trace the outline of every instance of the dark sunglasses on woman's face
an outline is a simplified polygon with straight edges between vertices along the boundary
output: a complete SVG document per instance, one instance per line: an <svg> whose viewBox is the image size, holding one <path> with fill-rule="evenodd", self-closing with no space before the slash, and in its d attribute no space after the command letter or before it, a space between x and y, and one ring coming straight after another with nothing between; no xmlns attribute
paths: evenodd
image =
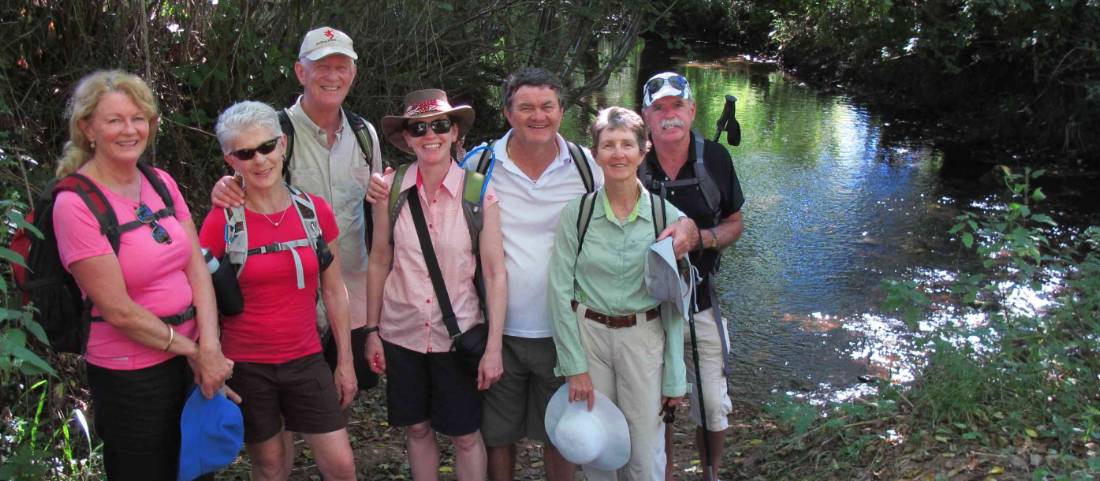
<svg viewBox="0 0 1100 481"><path fill-rule="evenodd" d="M452 122L449 118L444 118L442 119L437 119L430 122L419 122L406 124L405 129L412 137L420 137L426 135L430 126L431 130L437 134L440 135L447 133L451 130Z"/></svg>
<svg viewBox="0 0 1100 481"><path fill-rule="evenodd" d="M246 161L251 160L257 152L263 155L270 154L277 146L279 137L277 137L265 142L254 148L240 149L230 152L231 155L241 160Z"/></svg>
<svg viewBox="0 0 1100 481"><path fill-rule="evenodd" d="M135 211L135 215L138 221L143 224L150 225L152 229L152 236L155 241L161 244L170 244L172 240L168 232L163 226L156 222L156 218L152 209L142 202Z"/></svg>
<svg viewBox="0 0 1100 481"><path fill-rule="evenodd" d="M688 84L688 82L686 78L680 75L676 75L668 78L662 77L657 77L648 81L645 87L649 94L650 95L654 95L664 86L666 82L674 88L678 90L683 91Z"/></svg>

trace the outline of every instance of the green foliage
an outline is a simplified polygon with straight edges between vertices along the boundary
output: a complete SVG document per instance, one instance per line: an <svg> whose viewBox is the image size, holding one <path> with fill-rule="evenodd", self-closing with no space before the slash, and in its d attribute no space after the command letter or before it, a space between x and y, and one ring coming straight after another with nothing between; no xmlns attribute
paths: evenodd
<svg viewBox="0 0 1100 481"><path fill-rule="evenodd" d="M8 67L0 75L6 88L0 90L0 131L11 135L0 139L0 150L16 149L42 165L28 169L29 186L42 186L68 133L62 111L75 81L95 69L120 68L137 73L152 84L162 112L156 146L148 152L150 159L175 177L198 219L205 213L211 184L227 171L213 136L213 124L219 112L238 100L253 99L284 107L293 103L301 89L294 70L301 38L307 30L326 24L343 30L355 40L358 73L346 106L377 124L382 116L395 111L406 91L433 86L447 90L454 102L471 104L479 114L473 132L465 133L470 143L501 133L504 124L495 87L514 69L533 64L556 72L566 84L571 103L601 87L630 52L639 34L663 19L661 10L643 0L600 2L493 0L482 2L443 2L424 0L265 2L155 2L20 0L0 3L0 63ZM405 156L383 142L384 158L393 161ZM6 170L0 176L5 183L24 183L24 179ZM610 56L595 55L598 46L609 46Z"/></svg>

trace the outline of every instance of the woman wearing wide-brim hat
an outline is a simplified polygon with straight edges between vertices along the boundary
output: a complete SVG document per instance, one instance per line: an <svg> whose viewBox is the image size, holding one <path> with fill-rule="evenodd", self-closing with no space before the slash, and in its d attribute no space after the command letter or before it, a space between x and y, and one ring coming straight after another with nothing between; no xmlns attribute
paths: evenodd
<svg viewBox="0 0 1100 481"><path fill-rule="evenodd" d="M385 178L393 193L406 199L387 208L373 208L374 231L368 274L367 357L373 371L387 375L387 406L389 424L404 427L413 480L432 480L438 478L439 450L435 440L435 431L450 437L455 445L456 473L458 480L482 480L486 474L486 453L479 430L481 421L480 390L485 390L502 376L501 340L506 302L506 284L498 199L491 187L484 190L480 209L483 220L478 246L485 288L484 314L474 282L478 261L462 204L466 172L454 163L453 148L471 128L475 114L470 106L452 106L443 90L429 89L411 92L405 97L403 114L383 117L383 135L400 150L416 155L415 163ZM463 368L458 354L451 352L452 342L443 319L443 307L436 296L411 212L413 202L419 202L451 307L461 332L488 321L488 343L475 375Z"/></svg>

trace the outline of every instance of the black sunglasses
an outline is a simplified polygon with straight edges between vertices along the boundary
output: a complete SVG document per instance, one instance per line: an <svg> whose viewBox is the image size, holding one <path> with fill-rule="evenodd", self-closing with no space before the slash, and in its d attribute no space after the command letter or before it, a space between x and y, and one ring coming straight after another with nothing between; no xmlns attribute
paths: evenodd
<svg viewBox="0 0 1100 481"><path fill-rule="evenodd" d="M685 90L688 84L687 78L679 75L669 77L658 77L650 79L647 83L645 87L649 94L651 96L655 94L664 86L666 82L674 88L681 91Z"/></svg>
<svg viewBox="0 0 1100 481"><path fill-rule="evenodd" d="M152 236L155 241L161 244L170 244L172 240L168 232L163 226L156 222L156 217L152 209L142 202L135 211L135 216L140 223L151 226L152 230Z"/></svg>
<svg viewBox="0 0 1100 481"><path fill-rule="evenodd" d="M420 137L426 135L430 126L431 130L437 134L440 135L447 133L451 130L453 123L450 118L443 118L441 119L437 119L430 122L425 122L407 123L404 128L413 137Z"/></svg>
<svg viewBox="0 0 1100 481"><path fill-rule="evenodd" d="M265 142L254 148L240 149L230 152L231 155L241 160L247 161L252 159L257 152L264 155L270 154L277 146L279 137L277 137Z"/></svg>

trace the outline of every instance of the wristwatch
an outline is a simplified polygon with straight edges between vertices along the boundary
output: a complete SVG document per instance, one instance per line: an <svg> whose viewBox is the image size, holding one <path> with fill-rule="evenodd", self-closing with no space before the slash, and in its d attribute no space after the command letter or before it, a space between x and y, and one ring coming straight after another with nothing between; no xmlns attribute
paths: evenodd
<svg viewBox="0 0 1100 481"><path fill-rule="evenodd" d="M715 249L718 244L718 240L715 229L713 227L707 229L710 235L710 241L707 247L711 249Z"/></svg>
<svg viewBox="0 0 1100 481"><path fill-rule="evenodd" d="M368 335L373 332L378 332L380 327L376 326L371 326L373 327L365 327L364 330L364 335Z"/></svg>

